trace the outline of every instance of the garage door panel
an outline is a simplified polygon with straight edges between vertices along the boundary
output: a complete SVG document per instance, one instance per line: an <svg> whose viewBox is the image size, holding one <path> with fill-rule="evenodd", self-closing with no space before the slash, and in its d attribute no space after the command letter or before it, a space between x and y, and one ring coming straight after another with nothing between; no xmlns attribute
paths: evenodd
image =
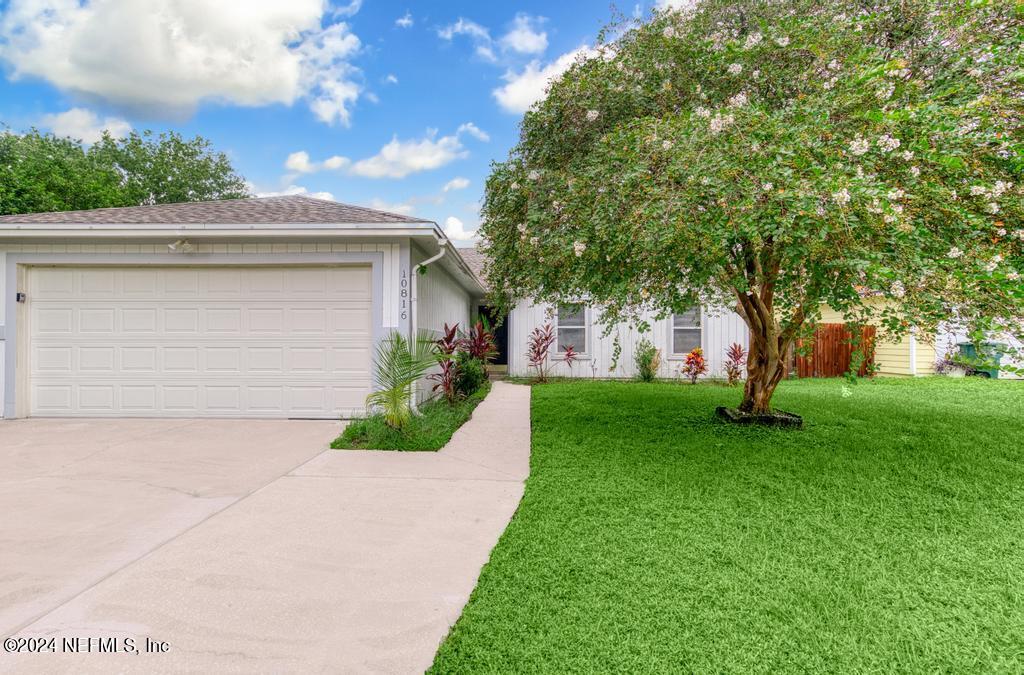
<svg viewBox="0 0 1024 675"><path fill-rule="evenodd" d="M113 374L117 368L115 367L117 350L112 347L96 347L78 347L73 349L78 355L77 371L84 373L100 373ZM155 348L147 348L152 352ZM128 365L135 366L134 362ZM126 367L122 363L122 368ZM71 375L70 371L67 375Z"/></svg>
<svg viewBox="0 0 1024 675"><path fill-rule="evenodd" d="M30 271L30 414L42 416L92 416L335 417L360 412L372 385L370 374L372 343L370 267L248 268L37 268Z"/></svg>

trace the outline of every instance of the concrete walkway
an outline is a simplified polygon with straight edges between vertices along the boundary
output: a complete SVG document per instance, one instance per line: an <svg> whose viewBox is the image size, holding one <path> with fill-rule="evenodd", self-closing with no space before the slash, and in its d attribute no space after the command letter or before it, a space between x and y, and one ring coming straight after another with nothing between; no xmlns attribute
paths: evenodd
<svg viewBox="0 0 1024 675"><path fill-rule="evenodd" d="M438 453L324 452L117 571L17 632L20 637L55 636L59 652L62 638L132 638L141 648L146 638L169 644L165 654L0 654L0 670L78 672L422 672L461 611L490 552L517 507L529 469L529 388L500 382L446 448Z"/></svg>

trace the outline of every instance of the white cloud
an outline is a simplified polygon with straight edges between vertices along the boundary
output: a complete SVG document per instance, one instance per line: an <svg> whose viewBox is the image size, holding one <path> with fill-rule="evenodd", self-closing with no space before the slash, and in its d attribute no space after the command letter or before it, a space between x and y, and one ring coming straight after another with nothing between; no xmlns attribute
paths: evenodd
<svg viewBox="0 0 1024 675"><path fill-rule="evenodd" d="M295 195L306 196L321 199L334 201L334 197L332 193L324 191L312 192L303 186L294 185L290 185L281 191L276 191L258 192L256 196L261 197L294 196Z"/></svg>
<svg viewBox="0 0 1024 675"><path fill-rule="evenodd" d="M490 41L491 37L488 29L477 23L460 17L456 23L449 25L438 30L438 35L443 39L451 41L455 35L466 35L478 39Z"/></svg>
<svg viewBox="0 0 1024 675"><path fill-rule="evenodd" d="M489 142L490 136L485 132L480 129L474 124L471 122L460 125L457 132L459 134L466 133L483 142Z"/></svg>
<svg viewBox="0 0 1024 675"><path fill-rule="evenodd" d="M507 71L503 77L506 84L492 92L500 106L509 113L523 113L535 103L545 97L550 82L559 77L579 59L592 58L598 53L586 45L575 50L562 55L552 62L543 65L539 60L530 61L521 72Z"/></svg>
<svg viewBox="0 0 1024 675"><path fill-rule="evenodd" d="M321 165L324 169L331 170L338 170L350 164L350 160L344 157L335 155L323 161Z"/></svg>
<svg viewBox="0 0 1024 675"><path fill-rule="evenodd" d="M385 79L385 82L389 84L398 84L399 82L398 77L393 74L388 74Z"/></svg>
<svg viewBox="0 0 1024 675"><path fill-rule="evenodd" d="M362 88L354 79L359 71L347 61L357 53L361 45L357 36L350 32L346 24L338 23L310 35L296 48L302 58L300 72L300 86L309 101L309 106L318 119L329 124L338 121L347 127L350 123L351 107L358 98Z"/></svg>
<svg viewBox="0 0 1024 675"><path fill-rule="evenodd" d="M403 178L414 173L436 169L468 156L460 138L465 132L482 140L488 136L470 122L461 126L455 134L438 138L436 130L429 130L424 138L412 140L399 140L396 135L374 156L357 161L351 168L350 173L367 178Z"/></svg>
<svg viewBox="0 0 1024 675"><path fill-rule="evenodd" d="M101 139L103 131L107 131L113 138L123 138L131 132L133 126L125 120L115 117L107 117L101 120L93 111L76 107L61 113L44 115L40 122L40 126L49 130L58 136L65 136L80 140L87 144L92 144L97 142Z"/></svg>
<svg viewBox="0 0 1024 675"><path fill-rule="evenodd" d="M411 215L414 210L414 206L410 203L390 203L378 198L373 198L367 206L372 209L404 215Z"/></svg>
<svg viewBox="0 0 1024 675"><path fill-rule="evenodd" d="M362 47L359 39L344 22L321 27L327 5L323 0L290 0L286 2L231 0L208 2L201 0L99 0L11 0L0 18L0 59L8 62L11 78L32 77L43 79L60 89L99 98L122 107L177 115L190 113L200 102L209 101L245 106L288 105L304 99L322 122L348 124L353 105L361 93L360 72L348 62ZM337 11L348 16L359 8L356 1Z"/></svg>
<svg viewBox="0 0 1024 675"><path fill-rule="evenodd" d="M331 15L338 17L349 17L358 13L361 8L363 0L351 0L348 4L334 9Z"/></svg>
<svg viewBox="0 0 1024 675"><path fill-rule="evenodd" d="M310 161L309 153L303 151L298 151L290 154L285 161L285 168L300 173L310 173L315 171L316 169Z"/></svg>
<svg viewBox="0 0 1024 675"><path fill-rule="evenodd" d="M464 223L460 219L450 215L445 221L444 228L444 235L450 239L457 241L469 241L476 237L476 230L467 231Z"/></svg>
<svg viewBox="0 0 1024 675"><path fill-rule="evenodd" d="M697 4L697 0L657 0L655 5L657 9L691 9Z"/></svg>
<svg viewBox="0 0 1024 675"><path fill-rule="evenodd" d="M401 28L409 28L413 26L414 22L411 12L407 10L405 14L397 19L396 18L395 25Z"/></svg>
<svg viewBox="0 0 1024 675"><path fill-rule="evenodd" d="M456 35L464 35L469 37L474 43L476 54L485 60L493 62L497 60L493 47L493 40L488 29L477 23L460 17L456 22L438 30L439 38L450 42Z"/></svg>
<svg viewBox="0 0 1024 675"><path fill-rule="evenodd" d="M349 159L337 155L330 157L322 162L312 162L309 155L306 151L298 151L289 154L284 164L285 168L293 172L301 174L312 173L325 169L330 170L337 170L349 165L351 163Z"/></svg>
<svg viewBox="0 0 1024 675"><path fill-rule="evenodd" d="M501 38L500 42L503 48L522 54L540 54L546 50L548 43L546 32L540 31L539 26L546 20L542 17L531 17L526 14L518 14L515 18L511 29Z"/></svg>
<svg viewBox="0 0 1024 675"><path fill-rule="evenodd" d="M443 192L447 192L455 190L461 190L466 188L470 185L470 181L463 177L456 177L444 185Z"/></svg>

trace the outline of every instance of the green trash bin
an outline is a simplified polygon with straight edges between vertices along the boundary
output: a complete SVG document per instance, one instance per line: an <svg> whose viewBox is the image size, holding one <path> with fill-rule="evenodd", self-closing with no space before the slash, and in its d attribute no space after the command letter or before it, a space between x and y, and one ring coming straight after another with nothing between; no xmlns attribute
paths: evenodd
<svg viewBox="0 0 1024 675"><path fill-rule="evenodd" d="M985 356L984 363L978 363L980 357L974 342L963 342L958 344L960 353L972 368L975 375L996 380L999 376L999 367L1007 345L999 343L987 342L982 343Z"/></svg>

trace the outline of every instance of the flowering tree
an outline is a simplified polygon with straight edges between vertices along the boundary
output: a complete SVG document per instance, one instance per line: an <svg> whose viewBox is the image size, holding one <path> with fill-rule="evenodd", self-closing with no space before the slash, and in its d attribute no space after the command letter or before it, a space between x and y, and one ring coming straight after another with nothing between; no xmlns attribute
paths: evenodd
<svg viewBox="0 0 1024 675"><path fill-rule="evenodd" d="M824 302L858 322L875 320L894 338L912 328L932 329L954 313L975 330L1017 325L1024 314L1024 225L1022 221L1024 12L1012 1L862 0L706 0L684 10L657 12L646 22L614 27L588 58L580 58L523 119L520 142L507 161L495 165L487 184L482 232L490 257L488 275L500 301L528 296L542 302L590 301L601 308L604 323L683 311L699 303L735 306L751 331L742 411L766 412L783 371L784 356L804 326L815 321Z"/></svg>

